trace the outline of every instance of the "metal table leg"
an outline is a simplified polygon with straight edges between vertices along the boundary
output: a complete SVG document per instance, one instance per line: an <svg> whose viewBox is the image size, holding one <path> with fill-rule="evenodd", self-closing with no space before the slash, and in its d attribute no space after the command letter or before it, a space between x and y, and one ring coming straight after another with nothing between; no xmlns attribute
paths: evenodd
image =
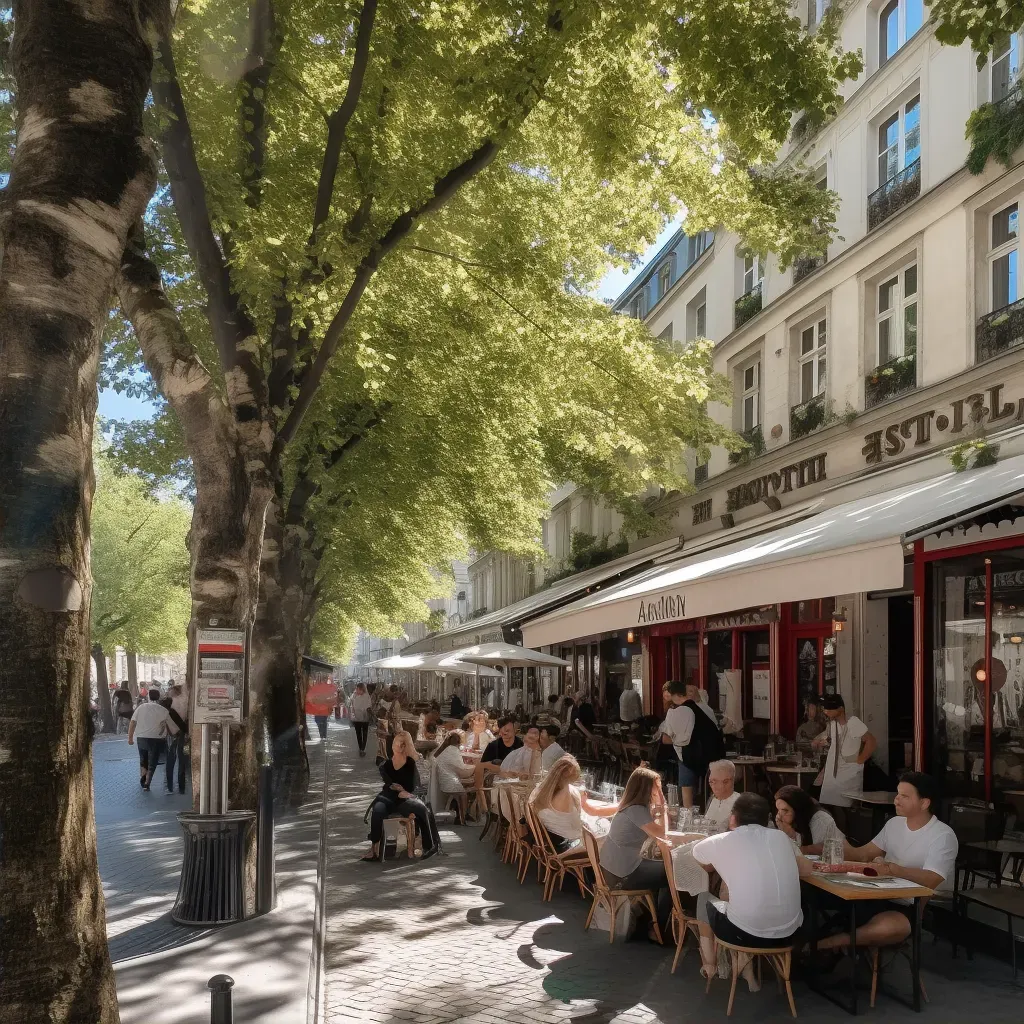
<svg viewBox="0 0 1024 1024"><path fill-rule="evenodd" d="M915 1012L921 1012L921 996L920 973L922 914L921 900L918 896L914 901L914 915L912 933L912 948L911 969L913 992L912 1005Z"/></svg>
<svg viewBox="0 0 1024 1024"><path fill-rule="evenodd" d="M857 1015L857 957L856 934L856 902L851 900L849 904L850 916L850 944L849 948L851 960L851 999L849 1011L852 1015Z"/></svg>

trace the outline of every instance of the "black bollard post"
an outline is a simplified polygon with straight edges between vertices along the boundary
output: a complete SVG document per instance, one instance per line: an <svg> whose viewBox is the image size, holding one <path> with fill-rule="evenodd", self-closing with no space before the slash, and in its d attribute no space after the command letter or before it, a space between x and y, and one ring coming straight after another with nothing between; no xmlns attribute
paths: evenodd
<svg viewBox="0 0 1024 1024"><path fill-rule="evenodd" d="M229 976L224 974L212 977L207 984L211 992L211 1011L210 1024L233 1024L232 997L231 991L235 981Z"/></svg>
<svg viewBox="0 0 1024 1024"><path fill-rule="evenodd" d="M260 767L258 790L257 877L257 914L269 913L275 906L276 898L274 812L273 805L273 769L271 765L265 764Z"/></svg>

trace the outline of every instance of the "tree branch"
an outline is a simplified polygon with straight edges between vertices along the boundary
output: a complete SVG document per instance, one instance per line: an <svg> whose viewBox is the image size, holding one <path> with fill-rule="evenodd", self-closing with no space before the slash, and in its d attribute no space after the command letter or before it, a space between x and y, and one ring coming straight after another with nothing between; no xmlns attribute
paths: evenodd
<svg viewBox="0 0 1024 1024"><path fill-rule="evenodd" d="M169 17L165 17L157 57L163 73L154 77L152 88L155 100L166 112L168 119L161 138L163 159L169 175L174 204L190 254L196 266L208 298L208 313L217 350L225 371L236 364L236 342L254 332L252 322L240 306L231 284L228 266L214 232L203 180L198 164L189 121L173 58Z"/></svg>
<svg viewBox="0 0 1024 1024"><path fill-rule="evenodd" d="M421 218L442 208L462 186L489 166L500 150L500 143L488 138L470 157L435 181L430 197L418 206L404 212L396 218L386 232L376 241L357 266L353 280L339 310L331 321L315 358L299 377L299 393L275 442L275 454L279 455L294 436L317 390L328 363L336 350L342 334L382 259L408 236Z"/></svg>
<svg viewBox="0 0 1024 1024"><path fill-rule="evenodd" d="M267 126L267 91L280 42L277 32L275 15L272 0L251 0L249 11L250 43L241 84L241 123L244 152L243 157L242 179L246 192L246 202L252 208L258 207L262 197L262 183L266 154Z"/></svg>
<svg viewBox="0 0 1024 1024"><path fill-rule="evenodd" d="M369 60L370 43L377 9L377 0L364 0L359 17L352 69L342 103L328 118L328 134L317 189L312 226L309 243L311 247L315 245L321 228L329 217L342 146L345 141L347 127L358 106Z"/></svg>

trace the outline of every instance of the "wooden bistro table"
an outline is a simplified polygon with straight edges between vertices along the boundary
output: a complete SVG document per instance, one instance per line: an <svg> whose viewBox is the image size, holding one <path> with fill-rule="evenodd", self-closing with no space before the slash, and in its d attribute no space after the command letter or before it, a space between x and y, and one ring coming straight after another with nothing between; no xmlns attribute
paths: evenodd
<svg viewBox="0 0 1024 1024"><path fill-rule="evenodd" d="M819 893L826 892L846 903L849 909L849 932L851 940L849 947L851 975L848 1001L844 1000L834 987L830 988L819 985L816 975L809 975L808 982L810 987L853 1015L857 1014L857 966L855 909L858 901L912 899L914 907L912 930L911 970L913 993L910 1002L888 989L887 994L910 1006L916 1012L921 1012L920 965L922 900L934 895L934 890L910 883L900 888L888 885L876 887L859 883L857 879L815 872L811 875L802 877L801 881L807 888L810 921L809 926L812 958L817 951L817 914L820 900Z"/></svg>
<svg viewBox="0 0 1024 1024"><path fill-rule="evenodd" d="M764 767L771 783L771 775L779 775L783 784L794 784L803 789L808 789L813 783L814 778L820 773L821 768L810 765L799 766L788 764L771 763Z"/></svg>
<svg viewBox="0 0 1024 1024"><path fill-rule="evenodd" d="M749 786L747 774L748 769L765 765L765 761L764 757L743 756L731 758L736 766L742 770L742 787L744 792L749 791Z"/></svg>

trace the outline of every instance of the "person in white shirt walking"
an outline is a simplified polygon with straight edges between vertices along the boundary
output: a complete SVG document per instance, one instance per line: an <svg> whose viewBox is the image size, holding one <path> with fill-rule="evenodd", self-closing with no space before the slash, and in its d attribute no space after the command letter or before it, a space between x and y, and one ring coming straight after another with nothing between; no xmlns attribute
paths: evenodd
<svg viewBox="0 0 1024 1024"><path fill-rule="evenodd" d="M730 760L719 760L709 764L709 781L712 794L705 811L705 819L719 829L728 829L733 807L739 795L735 790L736 765Z"/></svg>
<svg viewBox="0 0 1024 1024"><path fill-rule="evenodd" d="M709 872L712 868L719 873L729 894L728 901L716 900L707 893L701 893L696 906L704 977L717 970L716 937L727 943L754 948L768 948L792 945L803 921L799 878L814 870L783 832L769 828L770 807L766 799L754 793L742 793L735 801L730 819L730 831L699 841L693 848L693 859ZM759 988L749 956L741 955L739 970L753 992Z"/></svg>
<svg viewBox="0 0 1024 1024"><path fill-rule="evenodd" d="M938 798L938 786L931 776L917 772L907 772L900 778L895 799L896 817L890 819L871 843L859 848L846 845L846 857L850 862L868 863L879 876L902 878L913 884L948 893L954 889L958 841L952 829L935 817L932 809ZM913 908L912 900L879 900L855 901L856 942L858 946L880 946L899 945L911 933ZM839 950L850 946L850 936L847 932L825 937L818 945L821 950Z"/></svg>
<svg viewBox="0 0 1024 1024"><path fill-rule="evenodd" d="M370 708L372 700L363 683L357 683L349 701L349 710L357 741L360 757L365 756L370 716Z"/></svg>
<svg viewBox="0 0 1024 1024"><path fill-rule="evenodd" d="M159 704L160 690L152 687L148 692L148 702L139 706L134 712L129 725L128 738L129 745L134 744L137 738L140 762L140 784L145 791L149 791L153 775L165 748L165 739L169 717L168 710Z"/></svg>
<svg viewBox="0 0 1024 1024"><path fill-rule="evenodd" d="M619 717L621 722L625 724L632 724L643 716L643 705L640 693L630 685L624 688L619 698Z"/></svg>

